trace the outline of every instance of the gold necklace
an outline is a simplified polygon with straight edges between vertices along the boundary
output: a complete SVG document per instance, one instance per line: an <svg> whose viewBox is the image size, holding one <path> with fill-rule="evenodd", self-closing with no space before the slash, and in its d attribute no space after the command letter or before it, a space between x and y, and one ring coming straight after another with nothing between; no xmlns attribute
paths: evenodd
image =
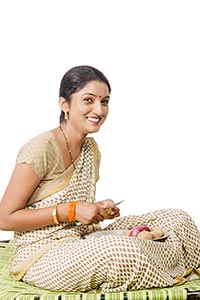
<svg viewBox="0 0 200 300"><path fill-rule="evenodd" d="M66 136L62 127L61 126L60 124L59 127L63 135L65 142L65 143L67 147L70 158L73 166L74 170L76 170L76 167L72 156L70 147Z"/></svg>

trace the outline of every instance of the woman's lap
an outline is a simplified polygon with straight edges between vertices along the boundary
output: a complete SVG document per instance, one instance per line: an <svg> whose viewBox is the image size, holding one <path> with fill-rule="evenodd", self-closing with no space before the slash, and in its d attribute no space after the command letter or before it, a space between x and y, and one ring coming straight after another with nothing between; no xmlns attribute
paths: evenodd
<svg viewBox="0 0 200 300"><path fill-rule="evenodd" d="M163 226L169 229L170 234L168 238L165 242L157 242L121 236L104 236L100 238L94 238L90 240L76 239L58 244L50 250L29 269L23 280L27 282L47 289L71 291L84 291L99 288L103 291L116 291L130 289L137 289L155 286L161 286L172 285L174 282L173 278L183 273L185 269L185 260L187 255L182 250L182 246L178 234L179 228L185 230L186 222L190 230L196 230L193 227L193 222L185 212L173 210L164 210L156 213L145 214L141 216L130 216L121 218L109 226L108 229L122 229L130 223L136 225L142 222L154 224Z"/></svg>

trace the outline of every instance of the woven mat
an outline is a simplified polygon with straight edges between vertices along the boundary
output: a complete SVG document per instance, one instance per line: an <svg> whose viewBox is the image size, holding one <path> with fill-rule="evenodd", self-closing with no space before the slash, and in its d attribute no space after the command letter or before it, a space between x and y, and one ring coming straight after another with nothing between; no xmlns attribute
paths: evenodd
<svg viewBox="0 0 200 300"><path fill-rule="evenodd" d="M143 290L135 291L131 291L108 293L101 293L92 291L85 293L78 293L54 292L34 287L29 285L22 282L14 281L10 276L9 271L12 260L13 248L13 242L11 241L7 243L0 241L0 299L3 300L148 300L155 299L164 300L172 300L176 299L179 300L192 299L196 299L197 292L194 291L200 291L200 280L193 280L183 285L167 288L158 289L158 288Z"/></svg>

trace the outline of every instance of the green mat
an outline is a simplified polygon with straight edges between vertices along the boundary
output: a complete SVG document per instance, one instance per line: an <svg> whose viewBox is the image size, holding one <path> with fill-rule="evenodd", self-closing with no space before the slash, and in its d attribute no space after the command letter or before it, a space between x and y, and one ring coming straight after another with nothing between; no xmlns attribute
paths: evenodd
<svg viewBox="0 0 200 300"><path fill-rule="evenodd" d="M166 300L171 300L200 299L200 280L193 280L183 285L177 286L175 287L158 289L158 288L144 290L134 291L130 291L107 293L103 293L92 291L83 293L71 292L73 293L59 292L54 292L34 287L29 285L22 282L14 281L10 276L9 271L12 260L13 246L13 242L11 241L7 243L0 241L0 299L3 300L71 300L149 300L153 299Z"/></svg>

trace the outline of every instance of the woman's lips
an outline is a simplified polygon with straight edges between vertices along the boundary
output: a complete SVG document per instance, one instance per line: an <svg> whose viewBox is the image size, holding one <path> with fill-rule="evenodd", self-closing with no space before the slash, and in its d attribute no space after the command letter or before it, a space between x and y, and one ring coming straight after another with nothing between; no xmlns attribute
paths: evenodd
<svg viewBox="0 0 200 300"><path fill-rule="evenodd" d="M87 120L91 123L95 125L98 125L101 120L101 117L87 117Z"/></svg>

